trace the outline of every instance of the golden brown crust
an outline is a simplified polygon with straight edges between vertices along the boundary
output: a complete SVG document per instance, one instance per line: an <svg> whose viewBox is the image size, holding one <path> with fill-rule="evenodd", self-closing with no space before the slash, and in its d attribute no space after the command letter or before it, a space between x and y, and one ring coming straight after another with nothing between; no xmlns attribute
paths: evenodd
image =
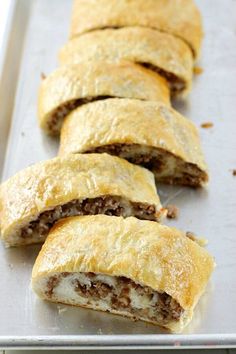
<svg viewBox="0 0 236 354"><path fill-rule="evenodd" d="M192 164L196 164L202 171L207 171L200 145L200 141L197 129L193 123L181 115L173 109L159 102L149 102L127 99L107 99L109 100L91 103L76 110L66 118L61 133L60 156L68 153L85 152L100 146L114 144L138 144L162 149L179 157L184 161Z"/></svg>
<svg viewBox="0 0 236 354"><path fill-rule="evenodd" d="M180 90L178 94L186 94L191 87L192 78L193 60L191 52L188 46L181 40L166 33L163 33L153 29L136 27L113 29L100 30L87 33L70 41L61 49L59 57L62 64L66 64L74 62L83 62L87 61L96 62L97 60L107 62L116 62L122 59L133 62L147 64L160 71L164 74L168 74L173 76L183 83L185 89Z"/></svg>
<svg viewBox="0 0 236 354"><path fill-rule="evenodd" d="M100 97L108 96L115 97L125 97L145 100L162 101L168 105L170 102L170 92L166 80L161 77L157 74L136 64L124 62L122 63L108 63L95 61L77 64L72 64L58 68L45 79L41 82L38 105L38 114L40 126L47 132L51 133L50 127L56 110L64 107L67 103L79 99L78 106L83 104L83 100L95 100Z"/></svg>
<svg viewBox="0 0 236 354"><path fill-rule="evenodd" d="M171 34L181 38L190 46L195 56L199 55L202 37L202 23L200 13L193 0L118 0L74 0L70 36L72 38L83 33L98 29L116 27L140 26L154 28Z"/></svg>
<svg viewBox="0 0 236 354"><path fill-rule="evenodd" d="M148 221L142 221L132 217L124 219L119 217L99 215L95 216L84 216L65 219L56 224L50 233L37 259L33 269L32 278L33 286L43 277L48 277L51 273L64 272L88 272L99 273L114 276L123 276L132 280L139 284L150 287L159 292L165 292L176 300L183 308L191 313L206 285L214 267L213 259L206 250L186 237L184 233L176 229Z"/></svg>
<svg viewBox="0 0 236 354"><path fill-rule="evenodd" d="M105 154L94 154L82 155L78 154L62 157L58 157L51 160L41 162L21 171L9 179L0 186L0 222L1 236L4 241L10 245L14 243L14 236L19 229L38 217L41 212L52 209L56 206L62 205L76 199L93 198L104 195L119 195L135 202L152 203L160 210L161 206L159 198L157 194L153 175L147 170L131 164L122 159Z"/></svg>

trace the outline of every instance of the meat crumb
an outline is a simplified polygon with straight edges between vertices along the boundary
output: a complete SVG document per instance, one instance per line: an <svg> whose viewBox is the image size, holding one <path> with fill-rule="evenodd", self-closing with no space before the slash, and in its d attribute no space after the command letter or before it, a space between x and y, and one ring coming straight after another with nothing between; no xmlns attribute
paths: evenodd
<svg viewBox="0 0 236 354"><path fill-rule="evenodd" d="M204 122L206 123L202 123L201 126L203 128L212 128L213 127L213 123L211 122Z"/></svg>
<svg viewBox="0 0 236 354"><path fill-rule="evenodd" d="M236 169L233 169L232 173L234 177L235 175L236 177Z"/></svg>
<svg viewBox="0 0 236 354"><path fill-rule="evenodd" d="M41 78L42 80L46 79L46 75L42 72L41 74Z"/></svg>
<svg viewBox="0 0 236 354"><path fill-rule="evenodd" d="M189 231L187 231L186 234L187 237L193 241L196 241L196 236L193 232Z"/></svg>
<svg viewBox="0 0 236 354"><path fill-rule="evenodd" d="M198 75L202 74L203 70L203 68L199 66L195 66L193 70L193 71L195 75Z"/></svg>
<svg viewBox="0 0 236 354"><path fill-rule="evenodd" d="M168 205L166 206L167 212L167 218L172 219L176 219L178 217L179 213L179 209L174 205Z"/></svg>

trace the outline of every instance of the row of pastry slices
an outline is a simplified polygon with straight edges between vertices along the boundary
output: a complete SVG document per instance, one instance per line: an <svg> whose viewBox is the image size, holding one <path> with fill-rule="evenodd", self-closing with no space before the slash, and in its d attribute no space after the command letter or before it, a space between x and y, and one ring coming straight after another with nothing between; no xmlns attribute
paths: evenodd
<svg viewBox="0 0 236 354"><path fill-rule="evenodd" d="M210 254L199 244L197 239L188 238L184 232L166 226L159 223L165 214L156 191L154 176L150 171L118 157L105 154L71 154L36 164L21 171L0 186L0 205L1 235L6 246L18 246L42 242L46 239L33 268L32 281L33 289L42 299L106 311L157 324L178 333L191 320L194 308L205 288L214 267L214 261Z"/></svg>
<svg viewBox="0 0 236 354"><path fill-rule="evenodd" d="M71 33L73 39L60 51L60 61L63 65L42 81L39 97L39 119L41 127L48 133L54 135L61 133L61 143L58 157L32 166L18 173L0 186L0 217L1 237L8 247L45 242L33 268L32 287L40 297L47 300L102 310L157 324L177 333L191 320L194 308L206 285L214 266L213 258L195 241L188 238L184 232L160 224L166 213L156 192L155 181L198 187L206 184L208 177L196 126L171 107L170 96L184 96L191 89L193 57L198 55L201 36L200 14L191 0L128 0L75 0L73 10Z"/></svg>

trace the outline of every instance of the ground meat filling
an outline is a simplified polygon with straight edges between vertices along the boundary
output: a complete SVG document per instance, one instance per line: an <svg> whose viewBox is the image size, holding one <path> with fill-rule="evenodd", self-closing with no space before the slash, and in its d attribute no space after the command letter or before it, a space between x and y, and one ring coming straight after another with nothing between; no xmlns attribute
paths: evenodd
<svg viewBox="0 0 236 354"><path fill-rule="evenodd" d="M47 123L48 129L51 133L55 135L59 133L61 129L63 123L63 119L72 111L80 106L92 102L111 98L114 96L97 96L95 97L89 97L72 100L64 103L58 107L51 113ZM173 74L155 66L151 64L145 63L137 63L157 73L166 79L170 87L172 94L174 95L181 92L186 88L185 82Z"/></svg>
<svg viewBox="0 0 236 354"><path fill-rule="evenodd" d="M158 182L196 187L198 187L207 182L208 178L206 173L198 168L195 164L185 162L179 158L166 151L161 149L143 146L136 144L111 144L109 145L99 146L84 152L89 153L103 153L105 152L125 159L132 163L143 166L153 172Z"/></svg>
<svg viewBox="0 0 236 354"><path fill-rule="evenodd" d="M47 123L48 130L53 134L55 135L59 133L61 129L63 123L63 119L72 111L82 105L85 104L96 101L112 98L111 96L97 96L95 97L90 97L79 99L72 100L64 103L58 107L51 113Z"/></svg>
<svg viewBox="0 0 236 354"><path fill-rule="evenodd" d="M153 71L157 73L166 79L169 85L171 92L171 93L174 97L175 95L180 93L186 89L186 85L185 81L178 77L174 74L157 67L151 64L147 63L140 63L140 64L148 69Z"/></svg>
<svg viewBox="0 0 236 354"><path fill-rule="evenodd" d="M126 159L130 162L139 165L141 165L153 171L154 167L156 171L160 171L160 172L165 168L165 164L164 161L160 155L157 157L150 154L143 153L130 153L132 148L134 148L138 146L135 144L130 145L126 144L109 144L111 145L106 145L97 147L85 152L94 153L101 153L106 152L116 156L119 156Z"/></svg>
<svg viewBox="0 0 236 354"><path fill-rule="evenodd" d="M93 199L75 200L63 205L55 207L54 209L41 213L37 220L31 222L21 230L20 237L25 239L29 237L36 237L43 240L47 235L50 229L59 219L71 216L84 215L92 215L101 214L126 217L131 216L136 216L137 218L155 221L159 221L161 215L156 209L155 205L128 201L121 197L115 196L101 196Z"/></svg>
<svg viewBox="0 0 236 354"><path fill-rule="evenodd" d="M142 286L125 277L114 277L91 273L63 273L49 277L47 283L47 287L45 293L48 298L58 297L57 301L64 300L59 298L59 292L56 287L66 279L66 281L63 286L71 287L75 294L74 299L77 295L81 299L83 304L96 304L104 305L108 312L109 309L131 313L135 319L141 318L160 323L164 325L170 321L178 321L185 310L168 294L158 292L147 286Z"/></svg>
<svg viewBox="0 0 236 354"><path fill-rule="evenodd" d="M166 206L167 212L167 218L171 219L175 219L178 218L179 212L179 210L175 205L169 204Z"/></svg>

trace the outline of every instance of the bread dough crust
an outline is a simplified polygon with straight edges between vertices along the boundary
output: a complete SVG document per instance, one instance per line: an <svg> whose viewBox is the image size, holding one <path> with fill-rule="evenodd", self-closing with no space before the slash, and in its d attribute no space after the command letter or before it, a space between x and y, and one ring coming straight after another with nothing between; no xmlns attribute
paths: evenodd
<svg viewBox="0 0 236 354"><path fill-rule="evenodd" d="M171 330L179 331L190 321L194 308L205 288L214 267L214 261L207 251L189 238L181 231L150 221L144 221L131 217L125 219L118 217L97 215L95 216L84 216L65 219L54 226L45 242L33 268L32 279L33 288L41 297L45 298L45 289L41 287L41 279L49 276L54 273L71 272L90 272L114 276L123 276L132 280L139 284L150 287L159 292L165 292L176 300L185 311L180 321L168 324Z"/></svg>
<svg viewBox="0 0 236 354"><path fill-rule="evenodd" d="M101 146L116 144L138 144L146 147L159 148L178 157L187 163L195 165L207 175L207 167L202 153L198 131L193 123L173 109L159 102L150 102L127 99L108 99L108 100L91 103L76 110L67 117L64 123L61 133L61 140L59 154L62 155L70 153L87 152Z"/></svg>
<svg viewBox="0 0 236 354"><path fill-rule="evenodd" d="M193 0L118 0L74 0L71 24L70 37L72 38L83 33L98 29L113 27L114 28L133 26L137 26L153 28L169 33L182 39L189 45L196 57L199 55L203 33L202 28L202 22L200 13Z"/></svg>
<svg viewBox="0 0 236 354"><path fill-rule="evenodd" d="M180 39L169 34L148 28L136 27L125 27L127 28L98 30L87 33L82 36L77 37L66 43L59 53L59 57L60 63L64 65L69 63L84 62L88 61L92 63L97 61L102 62L116 62L120 60L127 60L131 62L143 64L148 66L153 70L158 70L161 75L165 75L171 87L173 84L173 76L179 83L175 93L172 89L172 94L185 96L191 88L193 71L193 59L191 51L187 45Z"/></svg>
<svg viewBox="0 0 236 354"><path fill-rule="evenodd" d="M156 205L157 212L161 210L161 204L157 193L153 174L147 170L134 165L120 158L106 154L73 154L63 157L59 157L38 163L19 172L5 182L0 187L0 222L1 236L3 240L8 246L20 244L32 243L31 238L27 239L20 239L18 235L18 231L32 221L37 220L40 214L45 211L54 209L57 205L63 205L73 200L89 198L94 198L105 195L120 196L134 202L139 202Z"/></svg>
<svg viewBox="0 0 236 354"><path fill-rule="evenodd" d="M48 134L53 133L55 114L57 114L62 125L63 115L69 114L70 110L61 113L61 111L66 109L66 105L71 102L77 101L74 106L79 106L87 102L99 99L105 97L119 97L158 101L165 102L168 106L170 103L170 92L166 80L156 73L152 71L135 64L127 62L119 63L108 63L95 61L77 64L70 64L57 69L45 79L41 83L39 93L38 110L39 124Z"/></svg>

